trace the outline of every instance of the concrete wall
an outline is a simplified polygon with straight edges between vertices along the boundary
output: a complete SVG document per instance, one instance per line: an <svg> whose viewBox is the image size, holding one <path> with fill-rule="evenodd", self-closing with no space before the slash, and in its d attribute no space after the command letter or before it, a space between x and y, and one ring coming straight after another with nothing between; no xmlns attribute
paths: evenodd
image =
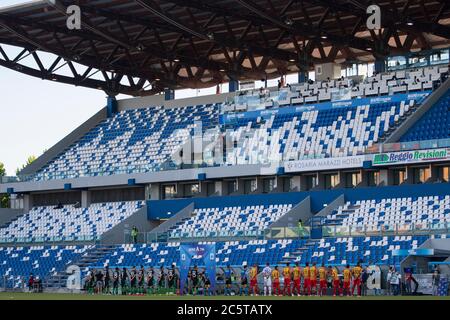
<svg viewBox="0 0 450 320"><path fill-rule="evenodd" d="M102 235L100 241L103 244L117 244L124 243L124 239L125 231L130 232L133 226L137 227L139 232L142 233L147 232L153 229L156 225L156 223L148 220L147 217L147 207L145 206L134 213L129 217Z"/></svg>
<svg viewBox="0 0 450 320"><path fill-rule="evenodd" d="M302 201L293 208L287 213L278 220L273 223L269 225L268 229L272 228L283 227L297 227L299 219L305 222L313 215L311 211L311 201L310 197L308 197Z"/></svg>
<svg viewBox="0 0 450 320"><path fill-rule="evenodd" d="M174 215L167 215L168 212L174 213L179 211L194 202L196 208L204 208L222 206L238 206L280 203L288 203L297 204L310 196L311 212L314 214L321 212L324 208L324 204L330 205L341 196L345 197L338 200L337 204L343 201L352 201L374 199L390 198L394 195L398 197L428 196L435 195L448 195L450 183L437 183L433 184L405 185L398 186L376 187L347 188L343 189L280 193L249 195L221 196L198 198L164 200L148 201L147 204L149 208L149 219L168 219Z"/></svg>
<svg viewBox="0 0 450 320"><path fill-rule="evenodd" d="M24 211L22 210L10 209L0 208L0 227L4 226L8 224L14 219L15 219L24 214Z"/></svg>
<svg viewBox="0 0 450 320"><path fill-rule="evenodd" d="M44 166L50 161L57 156L66 149L66 148L74 143L84 136L87 132L93 128L100 122L106 118L106 108L103 108L89 119L56 144L48 150L31 164L24 168L19 174L24 175L32 174L36 172Z"/></svg>
<svg viewBox="0 0 450 320"><path fill-rule="evenodd" d="M191 169L173 170L144 173L122 174L92 177L84 177L60 180L37 181L33 181L16 183L0 184L0 193L6 193L8 188L13 188L15 193L35 191L64 190L64 185L68 183L72 185L72 189L117 186L127 186L129 179L135 179L137 184L142 184L166 182L187 181L198 180L198 176L201 172L206 174L207 179L214 179L230 177L253 176L261 174L261 165L239 165L235 166L200 168Z"/></svg>
<svg viewBox="0 0 450 320"><path fill-rule="evenodd" d="M163 233L167 232L170 228L174 226L179 222L184 219L190 217L195 208L193 203L191 203L184 208L179 211L168 220L151 230L150 234L154 234L154 235Z"/></svg>
<svg viewBox="0 0 450 320"><path fill-rule="evenodd" d="M158 219L168 219L173 217L173 213L181 210L192 203L195 209L206 208L212 208L220 206L228 207L233 206L241 206L266 205L278 203L281 204L298 204L309 195L306 193L301 193L292 192L288 193L278 193L268 194L246 195L224 196L217 196L201 198L176 199L170 200L148 201L147 205L149 208L148 216L149 220Z"/></svg>
<svg viewBox="0 0 450 320"><path fill-rule="evenodd" d="M118 101L118 111L140 108L145 108L151 106L163 106L168 109L173 108L192 105L212 104L216 103L220 103L225 101L229 98L235 97L236 93L226 93L215 95L210 95L195 97L181 99L171 100L165 100L164 95L160 95L137 98L126 99Z"/></svg>
<svg viewBox="0 0 450 320"><path fill-rule="evenodd" d="M315 216L318 217L325 217L329 215L332 211L345 204L345 196L343 195L339 195L335 200L330 203L316 214Z"/></svg>
<svg viewBox="0 0 450 320"><path fill-rule="evenodd" d="M385 143L391 143L398 142L404 134L406 134L409 129L429 110L435 105L442 96L446 94L446 93L450 88L450 80L447 79L441 86L428 96L425 100L414 113L405 120L386 140Z"/></svg>

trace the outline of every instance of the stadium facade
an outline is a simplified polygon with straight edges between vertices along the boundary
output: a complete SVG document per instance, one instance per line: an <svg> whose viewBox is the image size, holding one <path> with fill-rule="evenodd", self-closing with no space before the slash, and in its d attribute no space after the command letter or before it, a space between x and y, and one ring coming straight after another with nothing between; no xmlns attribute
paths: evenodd
<svg viewBox="0 0 450 320"><path fill-rule="evenodd" d="M168 273L174 263L178 267L184 265L180 246L214 244L214 264L217 266L217 292L222 292L229 264L236 275L241 274L244 265L292 265L297 262L303 267L308 263L337 267L341 273L347 264L354 266L361 262L375 271L370 274L369 294L387 290L386 275L391 266L402 274L403 294L412 290L407 286L411 269L422 293L433 294L432 273L437 268L441 275L438 294L447 295L450 274L450 83L448 37L443 32L449 26L429 29L429 42L439 37L446 40L443 46L414 54L375 56L374 74L342 76L345 65L336 61L344 50L331 61L312 61L315 80L307 79L302 64L300 70L287 68L285 73L299 72L298 83L282 83L278 87L254 87L238 91L239 77L227 72L230 92L175 100L172 86L169 90L154 81L171 84L166 68L153 70L159 79L153 79L152 92L132 91L130 88L110 85L107 90L99 83L89 82L111 94L105 107L20 172L17 177L1 177L0 193L10 195L10 208L0 209L0 275L2 275L1 289L22 290L30 273L43 279L45 290L81 289L88 270L133 266L155 267L155 278L161 270ZM7 31L15 35L0 39L1 43L24 46L26 28L18 34L9 29L14 23L10 16L22 16L16 23L30 27L52 27L46 10L46 25L38 24L28 17L41 10L42 3L10 9L0 15L0 37ZM290 61L299 57L286 49L271 50L272 57ZM268 24L277 24L245 1L252 14L240 19L269 20ZM353 39L348 50L361 50L370 44L368 38ZM321 40L334 43L345 40L334 35L329 26ZM38 35L34 44L42 44L41 49L62 55ZM88 28L86 34L66 33L67 38L78 36L88 39L90 31L97 36L102 32ZM143 95L134 99L116 100L113 95L119 93ZM192 265L207 268L201 255L192 255ZM197 68L229 68L223 60ZM172 61L198 64L180 53ZM130 24L144 23L127 15L117 16ZM223 41L228 48L234 46L216 33L208 40ZM160 12L143 1L136 1L154 14ZM349 11L349 7L337 3L330 10ZM250 51L264 55L266 52L255 43ZM233 290L239 292L239 276L233 277ZM89 57L81 56L75 60L89 65ZM176 85L187 86L191 74ZM256 76L250 70L242 70L249 79ZM13 62L1 61L2 66L14 68ZM218 10L212 6L198 7L196 10ZM109 7L95 12L106 17ZM147 51L154 56L163 54L157 49ZM70 79L55 78L57 81L72 83ZM200 6L203 1L193 1L192 6ZM92 15L92 7L81 7ZM203 48L200 40L192 45ZM62 10L57 4L51 10ZM149 95L165 90L165 94Z"/></svg>

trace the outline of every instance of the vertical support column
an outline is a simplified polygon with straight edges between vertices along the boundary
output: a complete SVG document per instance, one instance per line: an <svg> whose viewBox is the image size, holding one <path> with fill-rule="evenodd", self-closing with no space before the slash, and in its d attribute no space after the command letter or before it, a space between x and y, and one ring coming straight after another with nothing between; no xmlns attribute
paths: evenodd
<svg viewBox="0 0 450 320"><path fill-rule="evenodd" d="M178 183L176 183L176 197L179 198L183 198L185 196L184 193L184 184Z"/></svg>
<svg viewBox="0 0 450 320"><path fill-rule="evenodd" d="M170 100L174 100L175 98L175 91L173 89L167 88L164 91L165 99L166 101Z"/></svg>
<svg viewBox="0 0 450 320"><path fill-rule="evenodd" d="M284 182L283 177L282 177L278 175L276 176L275 177L275 181L274 192L283 192L286 190L283 190L284 186Z"/></svg>
<svg viewBox="0 0 450 320"><path fill-rule="evenodd" d="M147 184L145 185L144 194L145 200L149 200L151 196L151 184Z"/></svg>
<svg viewBox="0 0 450 320"><path fill-rule="evenodd" d="M30 194L24 194L23 201L23 208L25 213L30 211L32 209L33 205L33 196Z"/></svg>
<svg viewBox="0 0 450 320"><path fill-rule="evenodd" d="M379 175L379 186L386 186L391 185L393 184L392 179L392 172L390 172L386 169L381 169Z"/></svg>
<svg viewBox="0 0 450 320"><path fill-rule="evenodd" d="M303 189L301 187L301 176L294 176L290 179L292 179L292 188L297 191L303 191Z"/></svg>
<svg viewBox="0 0 450 320"><path fill-rule="evenodd" d="M91 202L91 192L88 190L82 190L81 193L81 204L82 208L88 208L90 206Z"/></svg>
<svg viewBox="0 0 450 320"><path fill-rule="evenodd" d="M244 194L244 180L242 179L237 178L237 193L240 194Z"/></svg>
<svg viewBox="0 0 450 320"><path fill-rule="evenodd" d="M256 189L254 193L260 194L263 193L264 189L263 191L263 179L259 176L257 176L256 179Z"/></svg>
<svg viewBox="0 0 450 320"><path fill-rule="evenodd" d="M149 198L147 199L155 200L159 200L161 199L160 192L160 184L158 183L153 183L149 185Z"/></svg>
<svg viewBox="0 0 450 320"><path fill-rule="evenodd" d="M440 170L443 170L443 167L438 166L430 164L431 175L430 178L430 182L435 182L439 181L442 182L443 178Z"/></svg>
<svg viewBox="0 0 450 320"><path fill-rule="evenodd" d="M199 181L199 192L198 196L201 197L207 197L207 185L208 185L207 181Z"/></svg>
<svg viewBox="0 0 450 320"><path fill-rule="evenodd" d="M319 173L317 173L318 179L318 184L316 188L314 188L312 189L325 190L326 188L326 179L325 174Z"/></svg>
<svg viewBox="0 0 450 320"><path fill-rule="evenodd" d="M369 173L361 169L359 172L361 177L361 181L359 185L356 187L367 187L369 185L368 176Z"/></svg>
<svg viewBox="0 0 450 320"><path fill-rule="evenodd" d="M406 169L406 178L404 183L407 184L413 184L415 180L415 169L410 167L411 166L407 166Z"/></svg>
<svg viewBox="0 0 450 320"><path fill-rule="evenodd" d="M377 59L374 64L374 69L376 73L382 73L386 71L386 60L382 59Z"/></svg>
<svg viewBox="0 0 450 320"><path fill-rule="evenodd" d="M239 90L239 82L236 80L230 79L229 84L229 92L235 92Z"/></svg>
<svg viewBox="0 0 450 320"><path fill-rule="evenodd" d="M110 118L118 111L118 106L116 98L113 96L108 96L107 99L107 117Z"/></svg>
<svg viewBox="0 0 450 320"><path fill-rule="evenodd" d="M306 82L308 77L307 76L307 71L301 70L298 74L298 83L302 83Z"/></svg>
<svg viewBox="0 0 450 320"><path fill-rule="evenodd" d="M224 193L224 181L220 180L221 181L215 181L215 192L218 196L222 196Z"/></svg>

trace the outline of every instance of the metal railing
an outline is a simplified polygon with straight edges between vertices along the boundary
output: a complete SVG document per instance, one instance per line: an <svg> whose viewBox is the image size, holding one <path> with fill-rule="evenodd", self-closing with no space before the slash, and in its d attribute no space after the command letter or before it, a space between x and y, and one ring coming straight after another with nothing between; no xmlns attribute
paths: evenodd
<svg viewBox="0 0 450 320"><path fill-rule="evenodd" d="M358 236L379 236L392 235L396 236L407 235L420 235L439 234L449 234L450 228L450 222L445 222L441 223L422 223L400 224L376 226L365 225L363 226L344 226L340 225L332 226L322 226L322 237L335 237Z"/></svg>
<svg viewBox="0 0 450 320"><path fill-rule="evenodd" d="M0 237L0 244L25 244L30 243L43 244L47 245L48 244L53 244L73 242L87 242L95 244L100 240L99 236L84 235L78 236L56 237L17 237L19 238L11 237Z"/></svg>
<svg viewBox="0 0 450 320"><path fill-rule="evenodd" d="M390 143L376 144L366 149L366 154L381 153L389 152L406 151L418 150L425 149L430 149L450 147L450 138L446 138L442 139L437 139L418 141L404 142Z"/></svg>
<svg viewBox="0 0 450 320"><path fill-rule="evenodd" d="M178 232L174 233L166 232L161 233L147 232L139 232L135 240L129 231L124 231L124 243L141 243L164 242L197 241L225 241L229 239L262 240L289 238L310 238L310 227L277 227L263 230L240 230L207 231L185 232Z"/></svg>
<svg viewBox="0 0 450 320"><path fill-rule="evenodd" d="M264 238L267 239L275 239L294 238L298 239L305 238L309 238L311 233L311 228L309 227L275 227L264 230Z"/></svg>

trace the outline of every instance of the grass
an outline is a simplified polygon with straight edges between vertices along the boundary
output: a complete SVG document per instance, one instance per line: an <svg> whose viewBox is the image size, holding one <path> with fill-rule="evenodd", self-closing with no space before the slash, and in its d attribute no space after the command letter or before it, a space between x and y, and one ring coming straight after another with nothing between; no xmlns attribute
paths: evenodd
<svg viewBox="0 0 450 320"><path fill-rule="evenodd" d="M244 301L259 300L450 300L449 296L445 297L425 296L377 296L355 297L333 297L329 296L325 297L268 297L260 296L256 297L248 296L244 297L240 296L215 296L211 297L197 296L190 296L162 295L129 296L94 295L62 293L43 293L39 294L35 293L9 292L0 292L0 300L80 300L84 301L115 300L170 300L178 301L187 300L240 300Z"/></svg>

